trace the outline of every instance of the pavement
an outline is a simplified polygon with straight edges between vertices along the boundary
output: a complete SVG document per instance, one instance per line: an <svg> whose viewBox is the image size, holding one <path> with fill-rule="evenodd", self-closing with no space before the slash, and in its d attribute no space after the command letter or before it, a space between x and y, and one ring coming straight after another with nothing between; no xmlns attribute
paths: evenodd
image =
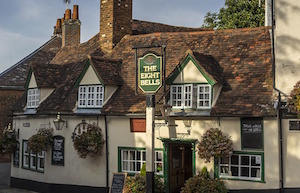
<svg viewBox="0 0 300 193"><path fill-rule="evenodd" d="M35 192L21 189L11 188L9 186L5 185L0 185L0 193L37 193Z"/></svg>

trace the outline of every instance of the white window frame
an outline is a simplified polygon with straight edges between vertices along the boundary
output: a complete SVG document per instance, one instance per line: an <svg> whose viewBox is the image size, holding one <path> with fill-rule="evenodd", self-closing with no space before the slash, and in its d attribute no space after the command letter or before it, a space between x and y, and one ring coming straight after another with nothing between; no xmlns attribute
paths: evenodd
<svg viewBox="0 0 300 193"><path fill-rule="evenodd" d="M144 163L146 164L146 150L142 149L135 149L127 148L123 148L122 150L121 148L121 153L120 158L121 172L134 173L132 174L140 173L140 170L137 169L137 165L139 164L141 170ZM161 150L155 150L155 162L154 160L155 166L155 170L157 175L163 175L163 151ZM131 152L133 156L132 157L134 158L130 158L128 155L127 159L123 159L124 157L125 151L129 156ZM126 170L124 167L125 162L129 166ZM137 159L137 155L139 151L140 155L140 159ZM158 171L158 166L159 164L161 168L162 169ZM132 169L130 168L129 164L132 164ZM157 156L160 155L161 157Z"/></svg>
<svg viewBox="0 0 300 193"><path fill-rule="evenodd" d="M210 109L211 107L212 94L211 89L211 85L207 84L198 84L197 87L197 109ZM200 88L203 88L203 92L200 92ZM208 106L204 105L204 104L208 102ZM208 99L204 97L207 95L208 95ZM205 91L206 88L208 88L208 91ZM201 105L201 102L203 102L203 105ZM203 98L200 97L202 94Z"/></svg>
<svg viewBox="0 0 300 193"><path fill-rule="evenodd" d="M193 102L193 84L185 84L183 85L171 85L171 91L170 96L171 106L174 108L192 108ZM179 92L178 90L180 87L181 91ZM176 95L176 97L173 97L173 95ZM176 88L176 92L174 91ZM181 96L181 98L178 97ZM188 102L189 104L189 105L187 104ZM180 106L179 104L180 102ZM188 89L190 90L187 90Z"/></svg>
<svg viewBox="0 0 300 193"><path fill-rule="evenodd" d="M29 90L28 88L27 95L27 108L37 108L39 106L40 96L40 92L38 88L30 88Z"/></svg>
<svg viewBox="0 0 300 193"><path fill-rule="evenodd" d="M32 170L42 172L44 171L44 167L40 165L40 163L42 160L45 164L45 153L44 151L38 152L40 153L29 152L27 141L23 140L23 155L22 166L23 168Z"/></svg>
<svg viewBox="0 0 300 193"><path fill-rule="evenodd" d="M231 157L228 157L224 159L228 159L228 163L221 163L222 158L219 159L219 177L221 178L232 179L236 179L254 181L262 181L263 177L262 178L263 172L262 174L263 166L263 155L245 154L241 154L235 153L232 155L237 156L238 156L238 164L236 165L231 163ZM242 176L241 172L242 168L248 168L249 176ZM242 157L249 157L249 163L248 165L244 164L244 166L241 162ZM238 175L236 176L232 176L231 168L237 168L238 170ZM252 177L251 175L252 169L255 170L259 169L258 170L260 171L259 174L255 174L257 175L256 177ZM257 165L252 165L251 159L254 158ZM259 161L259 167L258 165L257 161L258 163Z"/></svg>
<svg viewBox="0 0 300 193"><path fill-rule="evenodd" d="M78 93L78 107L83 108L100 108L103 106L104 98L104 87L101 85L91 85L87 86L79 86Z"/></svg>

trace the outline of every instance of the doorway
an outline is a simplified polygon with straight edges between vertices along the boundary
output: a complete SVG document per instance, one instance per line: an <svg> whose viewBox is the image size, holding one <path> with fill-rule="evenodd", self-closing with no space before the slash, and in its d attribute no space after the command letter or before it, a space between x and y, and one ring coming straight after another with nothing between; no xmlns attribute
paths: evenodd
<svg viewBox="0 0 300 193"><path fill-rule="evenodd" d="M172 193L179 193L181 189L181 187L183 187L186 180L193 176L193 147L192 143L182 143L178 142L180 143L170 143L168 149L168 170L169 192Z"/></svg>

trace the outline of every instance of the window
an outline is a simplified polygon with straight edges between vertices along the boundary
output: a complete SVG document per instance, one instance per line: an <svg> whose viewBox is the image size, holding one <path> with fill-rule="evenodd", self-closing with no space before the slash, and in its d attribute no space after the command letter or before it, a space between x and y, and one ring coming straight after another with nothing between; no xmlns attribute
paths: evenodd
<svg viewBox="0 0 300 193"><path fill-rule="evenodd" d="M289 121L289 130L292 131L299 131L300 130L300 126L299 121Z"/></svg>
<svg viewBox="0 0 300 193"><path fill-rule="evenodd" d="M79 87L78 96L78 101L79 107L83 107L92 108L102 107L103 103L104 95L104 90L103 86L99 85L96 85L92 86L81 86Z"/></svg>
<svg viewBox="0 0 300 193"><path fill-rule="evenodd" d="M206 109L211 108L211 86L209 85L204 84L202 85L203 84L197 86L197 108L200 109Z"/></svg>
<svg viewBox="0 0 300 193"><path fill-rule="evenodd" d="M146 150L144 149L136 150L138 149L125 148L121 148L120 150L119 148L120 158L119 160L120 164L120 172L125 172L135 174L135 173L139 173L144 163L145 165L146 163ZM163 175L163 152L159 150L155 150L155 170L156 174L161 175Z"/></svg>
<svg viewBox="0 0 300 193"><path fill-rule="evenodd" d="M238 154L239 153L234 153L231 157L221 158L219 160L219 177L223 178L232 179L250 180L255 181L263 181L263 171L262 173L263 167L262 168L263 162L263 153L246 154L242 153Z"/></svg>
<svg viewBox="0 0 300 193"><path fill-rule="evenodd" d="M175 108L192 108L192 102L193 90L193 86L192 84L189 84L185 85L172 85L171 88L171 105Z"/></svg>
<svg viewBox="0 0 300 193"><path fill-rule="evenodd" d="M35 89L28 89L27 94L27 107L30 108L34 108L38 107L40 98L40 93L38 88L33 88Z"/></svg>
<svg viewBox="0 0 300 193"><path fill-rule="evenodd" d="M37 153L35 153L31 151L29 153L28 144L27 146L27 141L23 141L23 162L22 164L23 168L28 169L39 171L43 172L44 170L45 153L44 151Z"/></svg>

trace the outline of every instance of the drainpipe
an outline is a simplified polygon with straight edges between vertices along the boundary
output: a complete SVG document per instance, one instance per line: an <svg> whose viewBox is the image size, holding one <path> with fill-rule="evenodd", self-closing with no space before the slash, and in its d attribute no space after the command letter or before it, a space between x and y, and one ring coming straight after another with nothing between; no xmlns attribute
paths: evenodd
<svg viewBox="0 0 300 193"><path fill-rule="evenodd" d="M104 115L105 129L105 134L106 150L106 187L108 190L109 186L109 155L108 140L108 128L107 119L106 115Z"/></svg>
<svg viewBox="0 0 300 193"><path fill-rule="evenodd" d="M276 75L275 66L275 46L274 39L275 32L274 34L275 26L275 16L274 11L275 13L274 6L274 0L271 0L271 11L272 31L272 38L272 64L273 84L273 88L277 93L278 91L278 101L277 114L278 126L279 142L279 146L280 168L279 174L280 173L279 179L280 183L280 193L284 193L284 167L283 148L283 140L282 121L282 116L281 111L282 107L281 100L281 94L282 92L278 89L276 87L275 80L276 82L275 73Z"/></svg>

